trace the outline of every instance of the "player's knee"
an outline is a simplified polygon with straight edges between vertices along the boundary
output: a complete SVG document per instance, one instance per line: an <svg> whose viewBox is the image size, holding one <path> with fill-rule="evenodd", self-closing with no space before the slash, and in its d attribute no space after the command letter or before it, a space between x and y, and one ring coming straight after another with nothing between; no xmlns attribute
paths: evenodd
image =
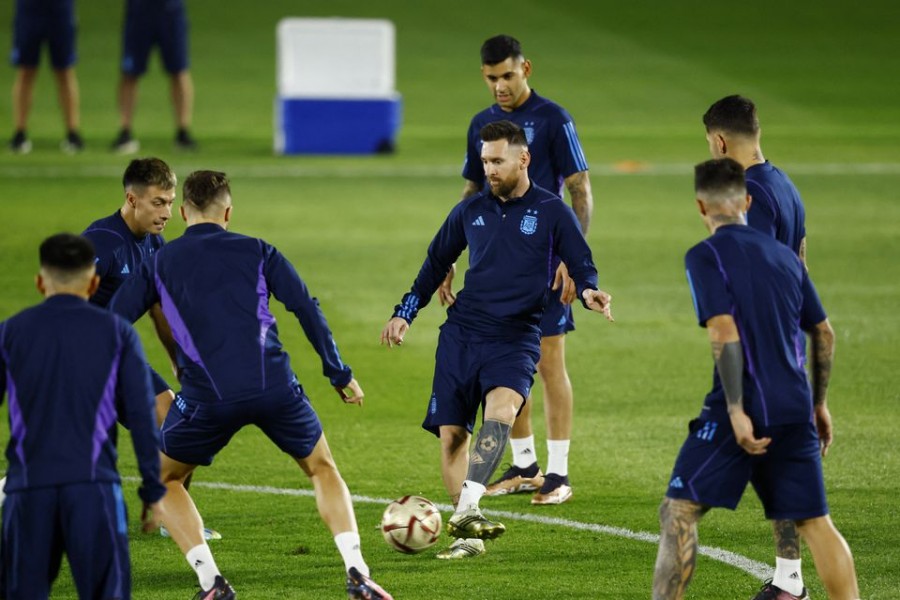
<svg viewBox="0 0 900 600"><path fill-rule="evenodd" d="M469 435L468 431L461 427L449 426L442 426L440 429L440 437L443 454L452 455L458 453L461 449L465 450L468 447Z"/></svg>

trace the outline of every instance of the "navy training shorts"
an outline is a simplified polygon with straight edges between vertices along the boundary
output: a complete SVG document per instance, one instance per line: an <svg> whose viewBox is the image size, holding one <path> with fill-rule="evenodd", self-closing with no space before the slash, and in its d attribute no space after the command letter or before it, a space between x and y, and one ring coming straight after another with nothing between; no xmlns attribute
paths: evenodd
<svg viewBox="0 0 900 600"><path fill-rule="evenodd" d="M773 438L765 455L751 456L736 443L730 421L707 421L696 419L690 423L688 436L682 447L674 467L666 495L670 498L690 500L703 505L736 509L748 482L752 484L762 504L767 518L774 520L799 520L824 516L828 514L818 436L812 423L757 427L756 436Z"/></svg>
<svg viewBox="0 0 900 600"><path fill-rule="evenodd" d="M189 25L183 2L170 0L137 1L130 0L127 6L123 31L122 56L121 69L123 73L137 78L147 71L150 53L154 46L159 47L163 66L166 72L173 75L189 69L189 47L188 43Z"/></svg>
<svg viewBox="0 0 900 600"><path fill-rule="evenodd" d="M57 70L67 69L77 62L76 45L76 33L77 29L74 0L18 0L13 28L13 45L10 60L13 65L19 67L37 67L40 63L40 55L43 42L47 43L52 67Z"/></svg>
<svg viewBox="0 0 900 600"><path fill-rule="evenodd" d="M305 458L310 455L322 434L322 427L318 417L300 385L286 387L282 393L272 393L252 399L229 402L195 402L178 393L169 410L160 432L162 452L174 460L191 465L209 466L218 452L227 445L235 433L248 424L257 426L284 452L295 458Z"/></svg>
<svg viewBox="0 0 900 600"><path fill-rule="evenodd" d="M79 598L131 599L131 576L127 529L127 516L121 488L118 483L99 482L62 485L8 493L3 507L2 554L6 600L43 600L48 598L51 586L58 574L63 554L67 555Z"/></svg>
<svg viewBox="0 0 900 600"><path fill-rule="evenodd" d="M441 329L436 354L432 392L427 411L422 427L438 436L441 425L454 425L464 427L471 433L473 431L478 410L483 404L488 392L497 387L512 388L526 400L532 388L536 362L540 359L540 344L538 335L527 335L519 340L493 340L473 339L455 325L444 324Z"/></svg>

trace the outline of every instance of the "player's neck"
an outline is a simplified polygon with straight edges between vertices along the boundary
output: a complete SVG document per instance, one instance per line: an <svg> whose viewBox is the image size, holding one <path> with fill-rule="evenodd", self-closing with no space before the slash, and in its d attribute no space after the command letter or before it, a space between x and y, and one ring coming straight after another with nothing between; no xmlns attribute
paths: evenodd
<svg viewBox="0 0 900 600"><path fill-rule="evenodd" d="M730 225L746 225L746 217L744 213L726 213L709 213L706 217L706 225L711 234L715 234L719 227Z"/></svg>
<svg viewBox="0 0 900 600"><path fill-rule="evenodd" d="M765 163L766 160L758 144L737 148L734 152L732 158L742 165L745 170L756 165Z"/></svg>
<svg viewBox="0 0 900 600"><path fill-rule="evenodd" d="M146 232L141 231L134 216L133 211L127 203L120 209L120 215L134 237L138 238L142 238L146 236Z"/></svg>
<svg viewBox="0 0 900 600"><path fill-rule="evenodd" d="M516 187L506 196L498 196L502 203L506 203L510 200L520 198L526 194L531 186L530 178L525 177L524 179L520 180Z"/></svg>

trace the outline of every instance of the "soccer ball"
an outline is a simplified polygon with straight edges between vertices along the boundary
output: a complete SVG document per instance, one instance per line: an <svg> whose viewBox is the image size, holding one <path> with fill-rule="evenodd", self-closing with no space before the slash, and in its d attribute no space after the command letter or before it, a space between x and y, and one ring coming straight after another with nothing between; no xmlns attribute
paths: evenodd
<svg viewBox="0 0 900 600"><path fill-rule="evenodd" d="M406 554L412 554L420 552L434 545L438 540L442 526L442 519L438 508L431 502L423 497L407 495L390 503L384 512L381 523L381 529L385 540L393 549Z"/></svg>

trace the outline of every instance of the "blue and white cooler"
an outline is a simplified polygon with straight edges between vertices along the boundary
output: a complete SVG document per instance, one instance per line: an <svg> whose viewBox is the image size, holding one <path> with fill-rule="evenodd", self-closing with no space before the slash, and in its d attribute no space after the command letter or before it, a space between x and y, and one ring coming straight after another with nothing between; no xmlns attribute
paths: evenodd
<svg viewBox="0 0 900 600"><path fill-rule="evenodd" d="M277 25L277 81L278 95L275 105L275 125L274 148L277 154L365 154L393 152L402 119L401 95L395 90L395 28L391 21L378 19L311 18L285 18Z"/></svg>

